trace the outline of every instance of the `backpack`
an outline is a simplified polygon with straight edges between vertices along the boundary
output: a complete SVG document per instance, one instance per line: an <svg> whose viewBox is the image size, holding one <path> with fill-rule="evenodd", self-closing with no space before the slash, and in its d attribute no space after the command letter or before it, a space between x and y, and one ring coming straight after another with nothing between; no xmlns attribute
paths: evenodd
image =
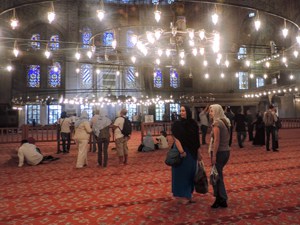
<svg viewBox="0 0 300 225"><path fill-rule="evenodd" d="M282 128L282 123L280 118L278 117L276 122L275 123L276 128L278 129Z"/></svg>
<svg viewBox="0 0 300 225"><path fill-rule="evenodd" d="M131 122L128 118L124 117L122 118L124 118L124 122L123 129L121 129L121 133L125 136L130 136L132 131L132 127Z"/></svg>
<svg viewBox="0 0 300 225"><path fill-rule="evenodd" d="M274 119L273 114L269 111L267 111L265 115L265 119L264 123L265 121L265 126L273 126L274 122Z"/></svg>

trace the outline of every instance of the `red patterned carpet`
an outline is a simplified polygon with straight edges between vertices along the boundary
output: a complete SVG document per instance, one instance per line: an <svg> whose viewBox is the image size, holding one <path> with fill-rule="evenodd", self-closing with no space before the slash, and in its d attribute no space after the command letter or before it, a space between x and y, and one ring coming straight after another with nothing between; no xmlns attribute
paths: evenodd
<svg viewBox="0 0 300 225"><path fill-rule="evenodd" d="M115 145L110 143L109 156L109 164L107 168L98 168L96 162L96 153L89 152L89 166L82 169L75 169L76 153L74 144L69 155L60 155L61 159L50 163L37 166L26 166L19 168L10 158L9 152L18 147L14 144L1 145L0 214L0 224L129 224L289 224L300 224L300 130L296 129L280 130L280 152L267 152L264 147L253 147L250 142L246 142L246 148L238 149L236 142L233 146L230 160L224 172L229 198L229 207L225 209L210 209L213 199L211 186L207 195L195 194L196 204L183 205L176 203L172 198L170 168L164 164L166 149L148 153L140 153L136 151L140 138L139 134L135 133L129 143L130 152L129 165L121 167L117 165L116 152L110 149ZM56 148L56 143L36 143L44 153L54 155ZM202 150L207 169L209 171L209 160L207 152L207 146L203 146Z"/></svg>

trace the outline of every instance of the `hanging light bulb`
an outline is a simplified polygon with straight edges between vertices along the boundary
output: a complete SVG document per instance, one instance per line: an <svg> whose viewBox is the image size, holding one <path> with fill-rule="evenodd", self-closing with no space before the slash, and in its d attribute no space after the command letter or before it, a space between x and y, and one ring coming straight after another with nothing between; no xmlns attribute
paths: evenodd
<svg viewBox="0 0 300 225"><path fill-rule="evenodd" d="M17 42L15 39L14 45L13 54L16 56L14 57L18 57L19 53L19 51L17 47Z"/></svg>
<svg viewBox="0 0 300 225"><path fill-rule="evenodd" d="M77 67L76 69L76 73L79 74L80 70L81 69Z"/></svg>
<svg viewBox="0 0 300 225"><path fill-rule="evenodd" d="M88 58L91 59L93 53L91 52L93 51L88 50L86 54L87 54Z"/></svg>
<svg viewBox="0 0 300 225"><path fill-rule="evenodd" d="M134 64L136 62L136 58L137 57L133 56L132 55L131 60Z"/></svg>
<svg viewBox="0 0 300 225"><path fill-rule="evenodd" d="M9 72L11 72L13 68L10 64L8 66L7 64L6 70Z"/></svg>
<svg viewBox="0 0 300 225"><path fill-rule="evenodd" d="M256 31L257 30L258 31L259 30L261 26L261 22L259 18L259 14L257 10L257 15L254 23Z"/></svg>
<svg viewBox="0 0 300 225"><path fill-rule="evenodd" d="M226 75L222 72L220 75L221 78L224 78L225 76Z"/></svg>
<svg viewBox="0 0 300 225"><path fill-rule="evenodd" d="M49 58L51 54L51 53L48 49L48 43L47 43L45 52L44 53L46 58L49 59Z"/></svg>
<svg viewBox="0 0 300 225"><path fill-rule="evenodd" d="M218 22L218 17L216 5L215 6L215 11L211 17L212 19L213 24L216 25Z"/></svg>
<svg viewBox="0 0 300 225"><path fill-rule="evenodd" d="M205 49L204 48L200 48L199 52L200 52L201 55L204 55L205 51Z"/></svg>
<svg viewBox="0 0 300 225"><path fill-rule="evenodd" d="M298 36L296 38L298 44L300 45L300 34L298 34Z"/></svg>
<svg viewBox="0 0 300 225"><path fill-rule="evenodd" d="M245 63L247 67L250 67L250 63L251 64L249 60L245 60L247 61Z"/></svg>
<svg viewBox="0 0 300 225"><path fill-rule="evenodd" d="M101 69L96 69L96 74L99 75L101 71L99 70Z"/></svg>
<svg viewBox="0 0 300 225"><path fill-rule="evenodd" d="M229 62L226 58L225 65L228 69L229 65Z"/></svg>
<svg viewBox="0 0 300 225"><path fill-rule="evenodd" d="M167 49L166 52L166 56L169 57L171 53L170 49Z"/></svg>
<svg viewBox="0 0 300 225"><path fill-rule="evenodd" d="M266 73L263 75L264 79L267 79L268 77L268 75Z"/></svg>
<svg viewBox="0 0 300 225"><path fill-rule="evenodd" d="M15 9L13 9L13 16L11 20L10 19L10 24L13 30L18 26L19 22L17 18L16 17Z"/></svg>
<svg viewBox="0 0 300 225"><path fill-rule="evenodd" d="M215 12L212 16L212 21L214 25L216 25L218 21L218 16Z"/></svg>
<svg viewBox="0 0 300 225"><path fill-rule="evenodd" d="M102 9L98 10L97 11L97 17L98 17L100 21L102 21L105 15L105 11Z"/></svg>
<svg viewBox="0 0 300 225"><path fill-rule="evenodd" d="M288 29L286 27L286 20L284 20L284 27L282 31L282 33L285 39L287 37L288 33Z"/></svg>
<svg viewBox="0 0 300 225"><path fill-rule="evenodd" d="M118 69L116 72L116 76L119 76L120 75L120 71Z"/></svg>
<svg viewBox="0 0 300 225"><path fill-rule="evenodd" d="M159 22L161 18L161 11L160 11L156 9L154 12L154 14L156 22Z"/></svg>
<svg viewBox="0 0 300 225"><path fill-rule="evenodd" d="M115 38L112 42L112 48L115 49L117 45L117 42Z"/></svg>
<svg viewBox="0 0 300 225"><path fill-rule="evenodd" d="M266 62L265 65L268 69L270 66L270 62Z"/></svg>
<svg viewBox="0 0 300 225"><path fill-rule="evenodd" d="M54 9L54 5L52 1L51 3L51 11L48 12L48 20L50 24L54 21L56 15Z"/></svg>
<svg viewBox="0 0 300 225"><path fill-rule="evenodd" d="M295 58L297 58L299 54L299 53L296 49L293 53Z"/></svg>
<svg viewBox="0 0 300 225"><path fill-rule="evenodd" d="M163 29L157 29L154 31L154 35L157 41L158 40L159 40L163 31L161 30Z"/></svg>
<svg viewBox="0 0 300 225"><path fill-rule="evenodd" d="M202 41L205 37L205 30L203 29L199 31L199 36Z"/></svg>
<svg viewBox="0 0 300 225"><path fill-rule="evenodd" d="M77 47L75 55L75 57L78 61L81 57L81 55L78 50L78 45Z"/></svg>
<svg viewBox="0 0 300 225"><path fill-rule="evenodd" d="M156 59L156 61L155 61L157 65L160 65L160 59Z"/></svg>
<svg viewBox="0 0 300 225"><path fill-rule="evenodd" d="M206 80L207 79L209 78L209 74L207 73L204 75Z"/></svg>
<svg viewBox="0 0 300 225"><path fill-rule="evenodd" d="M137 72L135 72L135 76L138 77L139 75L139 73Z"/></svg>

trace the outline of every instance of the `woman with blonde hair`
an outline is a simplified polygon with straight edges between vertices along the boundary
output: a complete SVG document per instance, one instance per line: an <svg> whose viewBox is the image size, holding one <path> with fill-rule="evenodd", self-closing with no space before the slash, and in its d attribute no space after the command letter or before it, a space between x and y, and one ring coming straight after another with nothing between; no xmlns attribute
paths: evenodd
<svg viewBox="0 0 300 225"><path fill-rule="evenodd" d="M75 123L75 132L74 139L75 139L78 146L78 155L77 159L76 168L82 168L85 166L87 166L87 159L88 143L90 136L90 134L92 131L90 124L88 120L88 114L86 111L82 111L80 118Z"/></svg>
<svg viewBox="0 0 300 225"><path fill-rule="evenodd" d="M218 181L213 185L214 195L216 197L215 201L211 207L214 208L222 207L225 208L227 207L227 201L228 197L226 191L223 176L223 169L229 159L230 155L229 141L230 135L230 127L231 125L229 119L225 115L222 106L218 104L214 104L209 107L209 114L212 121L212 127L211 138L212 140L210 148L211 149L210 153L212 166L215 165L219 175Z"/></svg>

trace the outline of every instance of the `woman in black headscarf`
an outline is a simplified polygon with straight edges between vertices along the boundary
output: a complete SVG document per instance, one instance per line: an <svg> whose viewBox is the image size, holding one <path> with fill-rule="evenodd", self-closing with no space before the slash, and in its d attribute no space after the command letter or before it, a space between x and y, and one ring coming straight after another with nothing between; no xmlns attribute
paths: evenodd
<svg viewBox="0 0 300 225"><path fill-rule="evenodd" d="M199 128L196 121L192 119L192 114L190 109L186 106L181 106L180 111L180 119L174 123L172 127L172 132L175 142L177 148L180 153L180 155L183 159L181 164L176 167L172 167L172 192L174 197L179 197L187 199L187 203L192 203L192 195L194 188L194 178L196 170L197 160L202 160L200 150Z"/></svg>

